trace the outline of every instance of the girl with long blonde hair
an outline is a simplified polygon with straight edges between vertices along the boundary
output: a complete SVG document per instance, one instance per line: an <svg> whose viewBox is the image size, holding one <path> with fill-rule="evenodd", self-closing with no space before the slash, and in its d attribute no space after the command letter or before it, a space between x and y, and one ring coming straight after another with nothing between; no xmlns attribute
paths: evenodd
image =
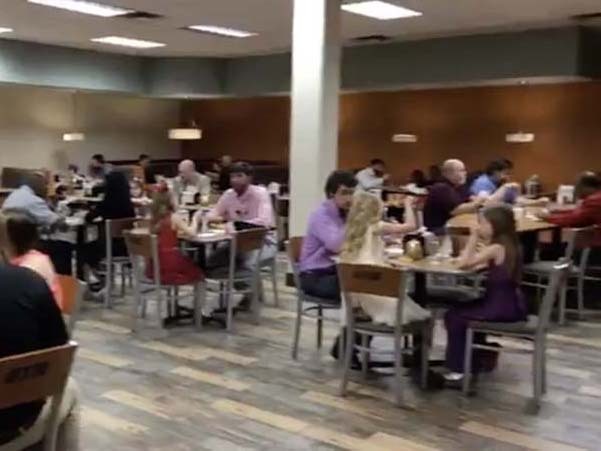
<svg viewBox="0 0 601 451"><path fill-rule="evenodd" d="M383 265L385 258L385 244L383 236L394 235L402 235L416 230L417 226L413 204L413 198L405 197L405 223L400 224L386 222L382 220L384 208L382 201L377 197L368 193L360 192L355 197L347 219L346 233L340 257L342 262L358 264ZM364 312L371 317L373 322L391 326L395 325L397 299L379 296L362 294L355 294L352 299L359 304ZM407 295L403 302L403 317L405 322L409 322L426 319L430 316L429 312L418 305Z"/></svg>

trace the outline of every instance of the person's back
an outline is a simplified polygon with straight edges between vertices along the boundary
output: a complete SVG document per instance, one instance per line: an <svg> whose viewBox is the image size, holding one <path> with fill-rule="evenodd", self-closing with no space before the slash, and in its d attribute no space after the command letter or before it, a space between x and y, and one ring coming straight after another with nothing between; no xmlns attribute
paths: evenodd
<svg viewBox="0 0 601 451"><path fill-rule="evenodd" d="M66 343L68 339L66 328L59 309L44 279L30 269L9 265L1 265L0 270L0 290L2 297L0 304L0 358L21 354L62 345ZM5 436L12 431L17 431L22 427L27 427L32 424L40 413L44 400L25 404L0 410L0 436Z"/></svg>

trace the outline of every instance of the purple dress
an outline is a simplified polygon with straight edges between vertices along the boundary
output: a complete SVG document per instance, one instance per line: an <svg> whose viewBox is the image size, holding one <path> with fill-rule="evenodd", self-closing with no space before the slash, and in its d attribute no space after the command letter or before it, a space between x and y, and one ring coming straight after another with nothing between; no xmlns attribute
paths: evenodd
<svg viewBox="0 0 601 451"><path fill-rule="evenodd" d="M518 283L514 280L504 265L496 265L490 264L485 294L483 298L467 305L450 309L445 316L445 322L448 338L446 357L446 366L450 371L463 373L467 324L471 321L514 322L525 321L527 317L527 307ZM478 367L475 362L474 367Z"/></svg>

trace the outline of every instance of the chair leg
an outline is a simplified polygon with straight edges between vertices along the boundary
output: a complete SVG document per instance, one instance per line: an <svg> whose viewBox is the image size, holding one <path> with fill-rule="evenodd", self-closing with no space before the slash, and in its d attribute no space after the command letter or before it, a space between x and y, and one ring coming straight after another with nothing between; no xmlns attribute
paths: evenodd
<svg viewBox="0 0 601 451"><path fill-rule="evenodd" d="M111 300L113 284L113 270L112 265L108 261L106 264L105 286L104 301L104 308L111 308L112 304Z"/></svg>
<svg viewBox="0 0 601 451"><path fill-rule="evenodd" d="M273 287L274 299L274 305L279 308L279 296L277 278L277 263L275 260L271 268L272 283Z"/></svg>
<svg viewBox="0 0 601 451"><path fill-rule="evenodd" d="M300 337L302 321L302 300L299 295L297 302L297 309L295 323L293 344L292 351L292 358L297 361L298 355L298 349Z"/></svg>
<svg viewBox="0 0 601 451"><path fill-rule="evenodd" d="M468 328L466 334L465 352L464 357L463 392L464 397L469 395L471 376L472 370L471 366L472 362L472 348L473 344L474 332L471 328Z"/></svg>
<svg viewBox="0 0 601 451"><path fill-rule="evenodd" d="M346 344L345 346L343 371L340 390L340 396L346 396L347 392L347 386L351 364L351 360L353 352L354 344L354 328L349 325L346 329Z"/></svg>
<svg viewBox="0 0 601 451"><path fill-rule="evenodd" d="M252 295L251 306L254 323L257 324L260 322L260 318L262 305L262 301L259 295L259 289L262 285L261 281L260 274L257 274L252 283ZM263 301L264 303L264 296ZM262 287L261 290L262 293Z"/></svg>
<svg viewBox="0 0 601 451"><path fill-rule="evenodd" d="M541 348L539 361L540 369L541 385L542 393L545 394L547 393L547 375L546 352L546 340L544 339L539 342L535 342L535 347L539 347Z"/></svg>
<svg viewBox="0 0 601 451"><path fill-rule="evenodd" d="M403 361L402 338L395 336L394 345L394 381L395 403L398 407L402 405L404 396L403 395L404 382L403 381Z"/></svg>
<svg viewBox="0 0 601 451"><path fill-rule="evenodd" d="M425 390L428 386L429 359L431 340L430 336L432 333L429 322L422 335L421 346L421 388Z"/></svg>
<svg viewBox="0 0 601 451"><path fill-rule="evenodd" d="M201 282L193 286L194 294L194 321L195 327L197 331L202 331L202 307L204 306L206 298L206 289L205 282Z"/></svg>
<svg viewBox="0 0 601 451"><path fill-rule="evenodd" d="M228 284L224 286L226 291L224 297L226 304L227 315L226 320L226 329L229 333L232 329L233 321L233 291L231 286Z"/></svg>
<svg viewBox="0 0 601 451"><path fill-rule="evenodd" d="M361 334L361 346L362 348L360 354L361 359L361 363L362 377L364 381L367 377L368 369L368 359L369 353L366 349L368 346L368 335L364 334Z"/></svg>
<svg viewBox="0 0 601 451"><path fill-rule="evenodd" d="M542 367L541 362L542 354L541 352L542 350L540 346L536 346L533 355L532 369L533 383L533 396L535 408L538 409L540 406L542 395Z"/></svg>
<svg viewBox="0 0 601 451"><path fill-rule="evenodd" d="M126 265L121 263L120 267L121 285L120 289L121 291L121 295L122 299L125 295L126 283L126 276L125 271Z"/></svg>
<svg viewBox="0 0 601 451"><path fill-rule="evenodd" d="M583 321L584 315L584 290L585 276L582 270L578 277L577 284L577 291L578 313L578 319Z"/></svg>
<svg viewBox="0 0 601 451"><path fill-rule="evenodd" d="M323 325L323 310L321 306L318 306L317 313L318 313L317 324L317 349L321 349L322 345Z"/></svg>
<svg viewBox="0 0 601 451"><path fill-rule="evenodd" d="M566 309L567 295L567 281L565 281L562 286L561 291L559 302L559 317L558 322L560 326L566 325L565 324Z"/></svg>

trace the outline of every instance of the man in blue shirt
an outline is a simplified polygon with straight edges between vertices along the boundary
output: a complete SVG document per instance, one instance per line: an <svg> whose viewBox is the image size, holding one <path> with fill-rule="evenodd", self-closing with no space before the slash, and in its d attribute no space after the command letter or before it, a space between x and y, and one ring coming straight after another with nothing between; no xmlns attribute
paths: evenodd
<svg viewBox="0 0 601 451"><path fill-rule="evenodd" d="M34 218L39 226L48 228L57 224L61 218L58 214L51 210L47 202L44 200L45 196L46 184L45 177L39 173L31 173L25 177L21 186L10 194L5 201L2 207L4 210L15 209L26 211Z"/></svg>
<svg viewBox="0 0 601 451"><path fill-rule="evenodd" d="M470 188L470 194L477 196L493 196L499 189L503 188L503 193L498 193L501 200L506 203L512 204L516 203L519 193L519 186L516 184L507 184L512 166L511 162L507 160L496 160L488 164L486 171L474 180Z"/></svg>

